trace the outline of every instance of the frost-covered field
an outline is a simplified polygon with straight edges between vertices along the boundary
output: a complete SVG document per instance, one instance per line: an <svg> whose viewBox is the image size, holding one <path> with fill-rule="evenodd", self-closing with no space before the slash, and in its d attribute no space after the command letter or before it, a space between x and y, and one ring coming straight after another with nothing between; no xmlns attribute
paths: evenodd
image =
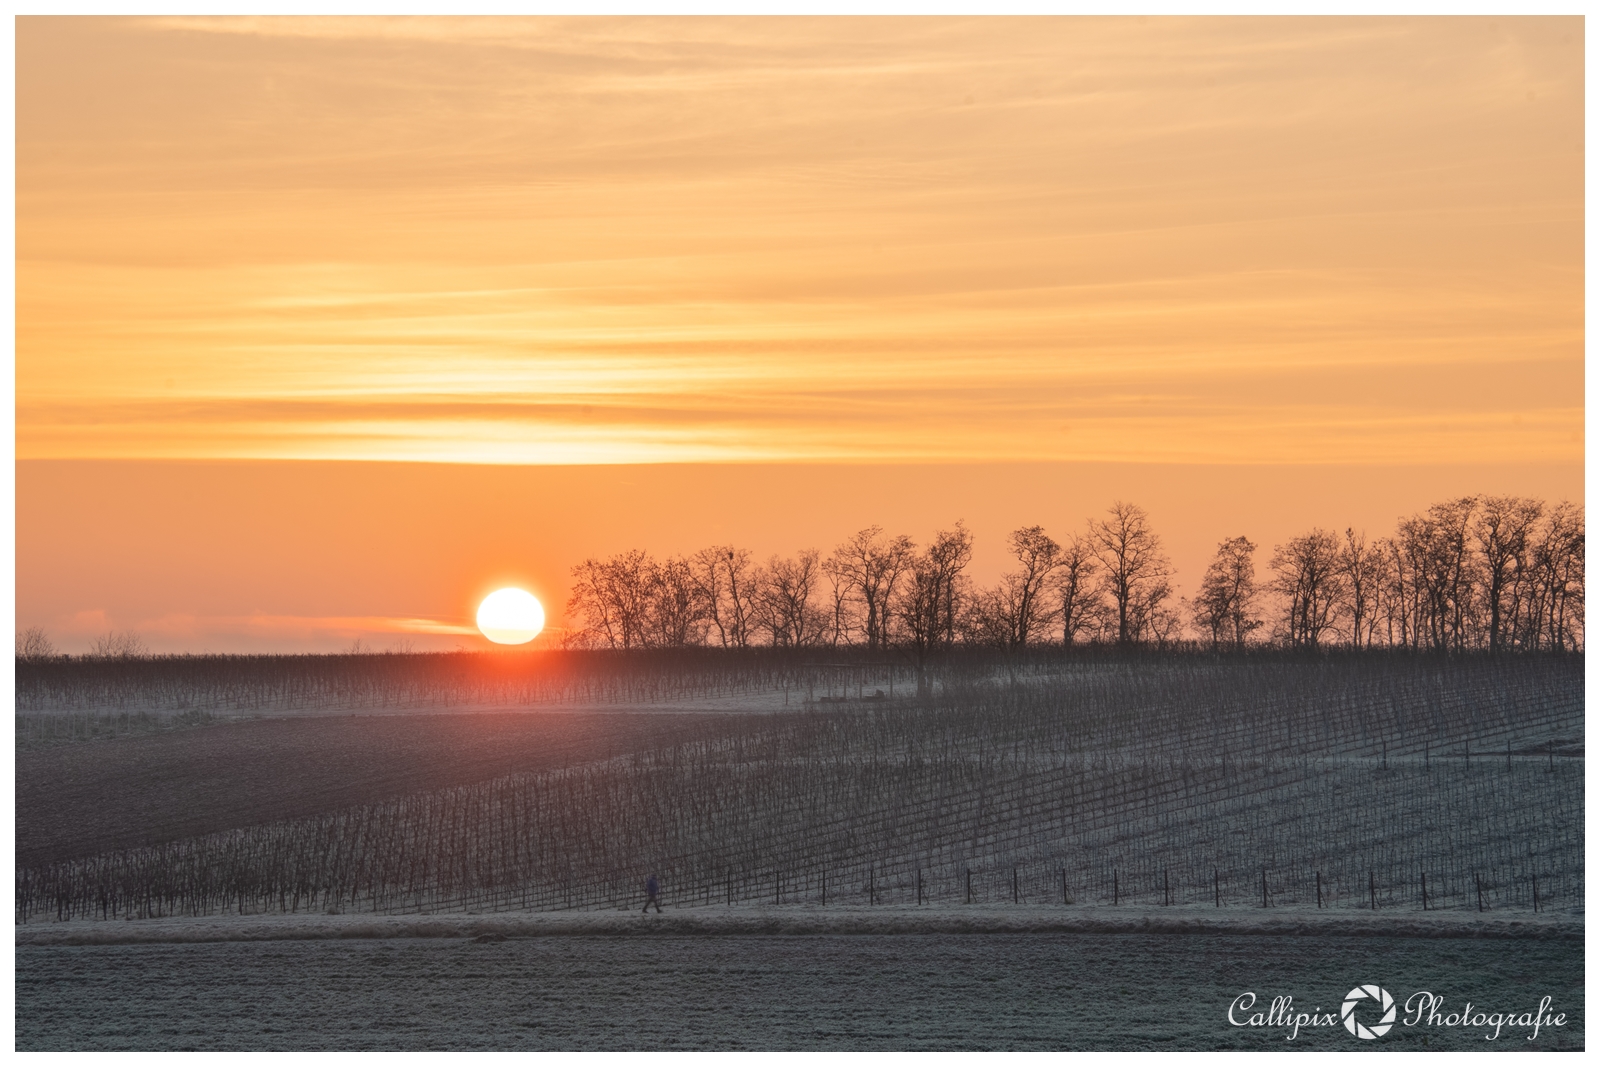
<svg viewBox="0 0 1600 1067"><path fill-rule="evenodd" d="M615 908L637 899L644 874L659 872L669 907L708 907L733 901L846 905L905 902L1316 906L1384 912L1442 909L1581 912L1583 895L1583 687L1581 658L1434 660L1385 656L1228 662L1196 656L949 680L921 699L806 706L783 713L711 715L624 754L494 778L56 863L18 867L19 919L74 917Z"/></svg>
<svg viewBox="0 0 1600 1067"><path fill-rule="evenodd" d="M645 911L635 908L530 912L435 912L405 915L277 913L256 915L179 916L110 922L88 918L16 927L16 944L30 947L242 941L443 938L616 937L887 935L1182 934L1261 936L1468 938L1518 941L1583 939L1583 918L1546 912L1432 910L1395 913L1301 907L1088 906L971 905L825 906L812 905L737 905Z"/></svg>
<svg viewBox="0 0 1600 1067"><path fill-rule="evenodd" d="M1097 933L852 935L542 936L487 942L441 937L17 947L16 1048L49 1049L1035 1049L1582 1049L1584 1042L1582 941L1565 939L1516 941L1451 938ZM1490 1044L1482 1027L1398 1026L1375 1042L1359 1041L1340 1026L1304 1027L1291 1043L1285 1027L1230 1026L1226 1011L1239 995L1293 996L1298 1010L1334 1014L1352 986L1377 982L1400 1002L1422 989L1445 996L1445 1008L1527 1013L1547 995L1566 1021L1528 1042L1529 1029L1508 1030Z"/></svg>
<svg viewBox="0 0 1600 1067"><path fill-rule="evenodd" d="M26 742L141 733L187 723L223 721L233 718L494 711L540 708L598 709L647 706L662 711L708 710L742 712L778 709L884 686L892 696L897 675L905 685L905 667L819 663L758 649L737 652L679 649L668 651L527 653L359 654L320 656L174 656L124 659L58 659L17 662L16 695L19 740ZM846 658L837 652L822 659Z"/></svg>
<svg viewBox="0 0 1600 1067"><path fill-rule="evenodd" d="M716 673L644 664L598 682L577 675L518 691L515 677L476 696L551 698L537 710L482 713L464 699L422 714L390 714L382 694L420 701L450 677L360 672L296 681L271 662L239 678L146 674L129 691L201 709L209 691L226 715L271 697L289 715L93 741L43 733L18 752L17 1025L18 1048L1530 1048L1521 1031L1487 1044L1476 1028L1398 1027L1373 1045L1336 1026L1307 1027L1291 1044L1280 1027L1229 1026L1225 1011L1236 996L1285 997L1326 1020L1354 985L1379 984L1401 1001L1423 989L1495 1011L1532 1012L1546 995L1566 1017L1532 1048L1582 1047L1584 755L1582 658L1176 657L976 664L888 692L846 667ZM57 679L64 722L129 679ZM350 716L315 702L343 692L386 714ZM640 915L642 879L659 874L664 914ZM631 710L594 712L576 699L603 692Z"/></svg>

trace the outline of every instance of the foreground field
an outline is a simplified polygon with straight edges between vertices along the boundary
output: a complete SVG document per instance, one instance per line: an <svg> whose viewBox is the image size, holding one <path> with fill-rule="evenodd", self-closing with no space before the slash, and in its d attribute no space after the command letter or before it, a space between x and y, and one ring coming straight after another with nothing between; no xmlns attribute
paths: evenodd
<svg viewBox="0 0 1600 1067"><path fill-rule="evenodd" d="M646 912L634 909L526 912L434 912L418 915L280 913L251 916L175 916L131 922L78 920L17 926L17 946L140 945L248 941L468 938L482 941L552 937L659 938L663 937L1113 934L1209 935L1337 938L1385 936L1433 938L1495 939L1513 942L1584 939L1583 918L1546 912L1434 910L1401 913L1335 909L1132 905L969 905L833 906L766 903Z"/></svg>
<svg viewBox="0 0 1600 1067"><path fill-rule="evenodd" d="M1584 1048L1583 951L1579 940L1515 942L1452 939L1119 934L971 935L877 936L541 937L480 944L461 939L331 940L17 948L16 963L17 1049L473 1050L607 1049L993 1049L1574 1050ZM1340 1025L1301 1029L1292 1043L1285 1028L1232 1027L1227 1008L1242 993L1293 997L1300 1009L1335 1013L1348 990L1378 982L1401 1003L1418 990L1438 992L1455 1011L1468 1000L1491 1011L1532 1012L1546 995L1566 1020L1529 1041L1529 1029L1507 1031L1491 1044L1482 1028L1399 1025L1375 1042L1358 1041Z"/></svg>
<svg viewBox="0 0 1600 1067"><path fill-rule="evenodd" d="M1583 892L1583 677L1580 657L1439 660L1376 656L1314 660L1189 658L1036 662L945 677L922 697L808 705L747 715L674 716L656 733L581 735L568 755L495 777L441 739L436 766L469 768L458 784L421 772L415 791L395 795L401 779L329 800L301 790L285 765L282 804L327 805L320 810L186 836L169 824L144 827L165 843L18 866L18 917L23 920L166 915L616 908L637 900L644 873L660 873L667 907L712 907L734 901L847 905L905 902L1317 906L1398 914L1435 909L1581 912ZM819 688L794 672L783 683L812 697ZM373 763L399 766L386 751L373 750Z"/></svg>

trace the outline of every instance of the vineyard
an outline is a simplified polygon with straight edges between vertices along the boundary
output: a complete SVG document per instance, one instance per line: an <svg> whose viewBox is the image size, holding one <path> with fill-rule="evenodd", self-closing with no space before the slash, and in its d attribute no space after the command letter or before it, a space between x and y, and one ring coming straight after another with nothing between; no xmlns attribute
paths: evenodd
<svg viewBox="0 0 1600 1067"><path fill-rule="evenodd" d="M720 678L710 663L674 675L666 663L642 665L630 680L634 694L781 690L792 703L760 714L708 715L660 742L614 756L137 848L17 869L18 920L303 912L393 912L638 907L643 876L658 872L666 906L1061 904L1581 911L1583 895L1583 661L1577 656L1434 659L1390 654L1310 658L1172 655L968 662L913 697L903 685L892 698L837 664L743 663Z"/></svg>
<svg viewBox="0 0 1600 1067"><path fill-rule="evenodd" d="M320 715L336 712L449 712L514 708L674 706L698 711L722 702L727 710L780 707L862 691L862 685L886 686L891 695L916 673L906 664L889 664L860 650L681 649L669 651L559 651L539 652L232 656L66 657L16 661L16 735L19 746L131 736L246 717ZM962 671L985 672L990 658L981 654L964 657Z"/></svg>

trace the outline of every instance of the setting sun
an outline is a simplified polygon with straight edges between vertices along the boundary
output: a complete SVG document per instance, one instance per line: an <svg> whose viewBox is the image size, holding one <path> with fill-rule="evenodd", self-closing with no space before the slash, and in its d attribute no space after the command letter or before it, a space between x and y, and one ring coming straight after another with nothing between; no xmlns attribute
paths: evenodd
<svg viewBox="0 0 1600 1067"><path fill-rule="evenodd" d="M480 631L492 642L511 645L524 644L538 636L545 624L545 612L538 599L524 590L508 587L496 591L485 598L479 606L476 619Z"/></svg>

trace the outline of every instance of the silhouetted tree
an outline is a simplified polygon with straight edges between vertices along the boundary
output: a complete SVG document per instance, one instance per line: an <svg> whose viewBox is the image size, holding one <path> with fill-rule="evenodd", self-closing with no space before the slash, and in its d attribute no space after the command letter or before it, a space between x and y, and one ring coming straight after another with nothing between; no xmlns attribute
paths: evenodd
<svg viewBox="0 0 1600 1067"><path fill-rule="evenodd" d="M827 561L826 568L859 610L861 631L868 649L880 649L888 643L891 616L890 607L897 586L913 555L913 544L907 536L886 537L879 526L871 526L839 545Z"/></svg>
<svg viewBox="0 0 1600 1067"><path fill-rule="evenodd" d="M1228 644L1243 650L1248 635L1263 624L1255 615L1254 608L1257 592L1253 559L1257 546L1241 535L1219 543L1216 555L1203 576L1193 607L1196 629L1209 634L1213 648Z"/></svg>
<svg viewBox="0 0 1600 1067"><path fill-rule="evenodd" d="M1359 534L1347 527L1337 558L1337 566L1342 579L1345 598L1343 617L1348 620L1351 646L1357 648L1371 645L1380 619L1380 603L1388 573L1388 559L1381 543L1368 543L1364 533Z"/></svg>
<svg viewBox="0 0 1600 1067"><path fill-rule="evenodd" d="M1038 525L1015 530L1008 537L1008 544L1018 563L1018 568L1003 575L994 602L999 614L1005 645L1022 649L1049 624L1051 613L1046 597L1047 583L1058 565L1061 547Z"/></svg>
<svg viewBox="0 0 1600 1067"><path fill-rule="evenodd" d="M696 553L690 560L690 570L707 617L722 647L743 648L749 644L751 624L753 586L751 557L748 550L727 546L713 546Z"/></svg>
<svg viewBox="0 0 1600 1067"><path fill-rule="evenodd" d="M1399 598L1403 632L1408 632L1411 646L1453 651L1467 647L1471 626L1476 569L1469 529L1477 500L1468 497L1433 505L1425 513L1400 521L1389 556L1397 568L1395 591Z"/></svg>
<svg viewBox="0 0 1600 1067"><path fill-rule="evenodd" d="M1541 502L1525 498L1488 496L1482 498L1472 526L1473 539L1482 563L1482 596L1487 615L1487 648L1492 653L1504 650L1509 635L1511 647L1515 647L1527 600L1533 584L1531 548L1543 510Z"/></svg>
<svg viewBox="0 0 1600 1067"><path fill-rule="evenodd" d="M771 645L778 647L802 647L818 643L824 636L826 619L812 603L813 592L821 576L820 554L814 549L801 551L795 559L784 559L774 556L755 576L754 612L757 623L767 631Z"/></svg>
<svg viewBox="0 0 1600 1067"><path fill-rule="evenodd" d="M643 633L643 643L652 647L680 647L703 644L707 632L708 606L688 560L681 557L673 557L649 568L647 623Z"/></svg>
<svg viewBox="0 0 1600 1067"><path fill-rule="evenodd" d="M1582 509L1563 500L1553 508L1541 530L1532 554L1536 577L1534 615L1537 620L1532 647L1553 650L1576 650L1583 645L1584 572L1585 568L1584 521Z"/></svg>
<svg viewBox="0 0 1600 1067"><path fill-rule="evenodd" d="M109 659L123 659L140 658L149 654L148 649L142 637L132 630L125 631L113 631L99 637L94 641L88 655L94 658Z"/></svg>
<svg viewBox="0 0 1600 1067"><path fill-rule="evenodd" d="M933 543L912 556L893 611L920 667L931 651L954 643L962 602L963 571L971 559L972 537L961 522L957 522L954 529L937 531Z"/></svg>
<svg viewBox="0 0 1600 1067"><path fill-rule="evenodd" d="M1113 604L1116 614L1118 643L1125 645L1151 637L1159 637L1169 632L1168 621L1164 614L1164 604L1171 594L1170 580L1172 573L1170 561L1163 552L1159 538L1149 527L1147 514L1140 507L1118 501L1108 510L1109 518L1090 522L1090 532L1101 573L1100 586Z"/></svg>
<svg viewBox="0 0 1600 1067"><path fill-rule="evenodd" d="M1316 648L1322 643L1323 635L1333 628L1344 593L1344 586L1338 563L1339 543L1334 534L1318 529L1276 547L1270 566L1275 576L1271 586L1283 599L1282 639L1292 647Z"/></svg>
<svg viewBox="0 0 1600 1067"><path fill-rule="evenodd" d="M1073 535L1060 550L1055 577L1055 586L1057 594L1057 616L1061 624L1064 645L1071 646L1081 632L1097 632L1105 623L1105 606L1099 590L1092 584L1097 567L1092 543L1084 537Z"/></svg>
<svg viewBox="0 0 1600 1067"><path fill-rule="evenodd" d="M32 662L55 658L59 653L43 628L38 626L30 626L18 630L15 636L16 660Z"/></svg>
<svg viewBox="0 0 1600 1067"><path fill-rule="evenodd" d="M574 583L567 607L568 617L581 617L585 623L581 636L597 643L604 642L608 647L626 649L642 646L651 602L651 590L655 568L649 556L641 550L630 550L604 561L588 558L573 568Z"/></svg>

